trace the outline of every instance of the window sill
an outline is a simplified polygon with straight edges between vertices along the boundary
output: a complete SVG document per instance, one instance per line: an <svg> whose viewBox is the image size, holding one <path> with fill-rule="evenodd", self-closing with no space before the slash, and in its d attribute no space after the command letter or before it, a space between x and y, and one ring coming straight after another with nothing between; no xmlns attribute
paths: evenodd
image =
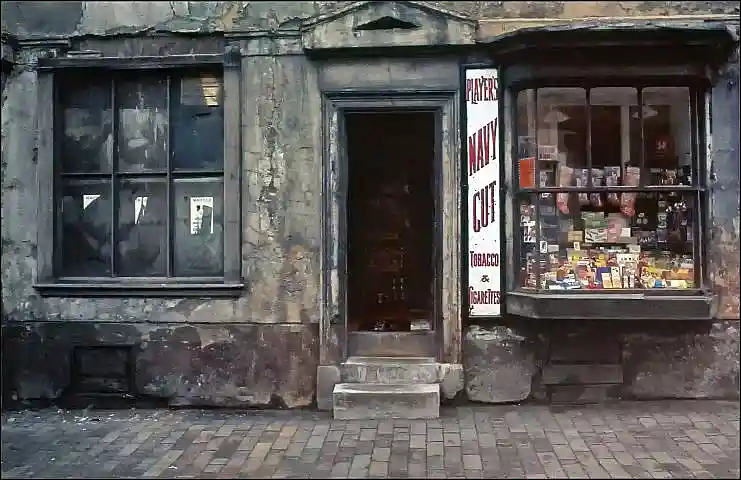
<svg viewBox="0 0 741 480"><path fill-rule="evenodd" d="M708 320L715 317L716 309L715 297L707 293L700 293L693 295L678 293L674 295L663 293L659 295L636 293L552 293L515 291L506 293L505 301L507 314L536 319L573 320L608 319L643 320L657 319L666 320Z"/></svg>
<svg viewBox="0 0 741 480"><path fill-rule="evenodd" d="M38 283L33 286L41 296L50 297L146 297L151 298L184 297L196 297L207 298L211 297L228 298L239 297L244 291L244 283L150 283L146 284L140 283L136 284L120 283L68 283Z"/></svg>

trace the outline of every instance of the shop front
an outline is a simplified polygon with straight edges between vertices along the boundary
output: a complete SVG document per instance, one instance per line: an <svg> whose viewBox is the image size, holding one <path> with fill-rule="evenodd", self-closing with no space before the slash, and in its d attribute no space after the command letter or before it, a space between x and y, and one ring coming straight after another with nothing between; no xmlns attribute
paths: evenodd
<svg viewBox="0 0 741 480"><path fill-rule="evenodd" d="M330 244L325 251L338 253L324 264L337 266L338 297L329 302L339 321L336 364L319 366L319 397L330 398L322 373L339 385L347 364L366 360L362 372L383 370L367 358L413 356L434 358L447 372L438 378L446 397L455 397L465 388L469 399L490 402L540 400L589 402L609 399L696 395L697 386L671 385L681 373L662 363L692 355L691 338L712 337L721 299L711 272L716 257L708 227L717 221L718 203L732 201L712 185L713 172L730 167L726 154L738 136L712 136L712 125L726 122L733 112L718 112L718 76L736 47L726 25L634 22L630 26L584 23L526 29L459 47L439 48L452 57L428 58L412 49L384 48L386 59L340 60L349 50L334 48L335 77L346 82L327 92L325 179ZM712 395L734 395L738 385L731 365L728 379L699 380ZM374 115L386 129L378 145L354 147L359 130L374 134ZM417 185L432 184L432 191L416 187L405 168L420 171L420 152L434 163ZM365 170L360 181L352 173L391 160L384 180ZM359 213L361 201L391 209ZM718 364L717 349L699 362ZM426 110L430 113L425 134L419 121ZM644 379L652 375L660 380L653 390ZM415 234L402 244L404 228ZM669 340L659 336L668 331L677 335ZM392 208L395 184L398 210ZM378 196L368 199L365 186ZM431 271L420 268L428 258ZM397 315L375 312L380 307ZM418 119L404 109L417 110Z"/></svg>
<svg viewBox="0 0 741 480"><path fill-rule="evenodd" d="M719 335L717 319L738 314L721 306L728 293L718 289L716 229L724 202L735 202L715 184L721 171L734 175L738 137L725 128L738 122L738 111L728 107L724 97L732 87L719 75L735 47L725 27L639 24L630 27L586 24L522 31L487 42L491 64L465 68L467 148L462 157L467 162L468 200L466 260L468 328L464 344L468 398L484 401L516 401L528 395L550 401L598 401L610 398L645 398L732 395L738 390L737 369L720 367L719 349L706 339ZM699 364L725 371L728 378L694 378L689 355ZM497 378L497 367L486 358L503 353L506 366ZM498 85L498 102L485 107L492 83ZM508 388L497 380L521 377ZM498 139L488 131L498 125ZM498 341L513 348L491 347ZM681 344L701 339L696 346Z"/></svg>
<svg viewBox="0 0 741 480"><path fill-rule="evenodd" d="M3 351L14 399L55 399L95 386L95 393L159 398L173 405L271 406L331 408L343 418L438 415L441 402L600 401L613 398L672 398L739 397L738 21L703 13L697 17L523 20L528 2L517 3L516 19L498 2L476 3L497 18L473 18L423 2L361 2L292 10L264 2L280 20L278 28L250 9L227 28L173 22L165 33L150 33L159 20L142 18L136 35L97 34L105 11L60 36L41 32L4 41L3 166Z"/></svg>

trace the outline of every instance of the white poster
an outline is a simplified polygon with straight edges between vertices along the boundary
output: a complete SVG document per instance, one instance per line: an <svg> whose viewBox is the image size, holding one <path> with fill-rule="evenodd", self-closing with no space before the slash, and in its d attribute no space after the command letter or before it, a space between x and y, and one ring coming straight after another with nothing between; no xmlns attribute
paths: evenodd
<svg viewBox="0 0 741 480"><path fill-rule="evenodd" d="M464 148L466 152L468 192L466 201L468 213L468 250L466 254L468 265L468 292L470 316L482 316L489 317L501 315L501 267L503 246L501 242L500 195L499 120L498 69L468 69L466 73L465 91L466 97L466 138Z"/></svg>
<svg viewBox="0 0 741 480"><path fill-rule="evenodd" d="M190 223L191 221L190 231L191 235L198 235L202 233L214 234L213 204L214 205L213 197L208 196L206 197L190 197ZM204 219L208 223L204 226ZM207 230L203 231L205 227Z"/></svg>

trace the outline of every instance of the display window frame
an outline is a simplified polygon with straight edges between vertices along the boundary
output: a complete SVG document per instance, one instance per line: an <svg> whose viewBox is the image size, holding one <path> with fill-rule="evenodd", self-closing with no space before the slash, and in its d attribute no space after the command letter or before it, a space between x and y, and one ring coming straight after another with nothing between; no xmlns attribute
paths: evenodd
<svg viewBox="0 0 741 480"><path fill-rule="evenodd" d="M711 140L711 93L713 84L708 72L708 65L696 55L693 60L681 55L662 55L663 49L657 49L654 55L634 49L593 48L590 55L583 55L575 61L569 61L562 51L548 58L542 51L502 64L501 83L503 102L503 138L502 151L507 187L507 261L505 307L508 315L540 319L628 319L705 320L714 318L717 299L710 289L706 259L707 226L711 220L708 193L710 171L708 154ZM688 185L646 185L642 180L638 185L613 187L597 186L578 187L573 185L544 187L536 184L528 188L520 188L518 173L519 145L517 133L517 96L522 90L567 87L591 88L604 87L685 87L691 92L692 180ZM562 290L528 289L520 285L521 249L519 199L524 195L554 194L561 192L572 195L583 191L623 193L651 192L657 194L673 192L694 196L695 219L692 231L694 276L692 288L626 288ZM611 58L607 50L618 53L617 64L606 64L604 58ZM643 60L632 62L631 57Z"/></svg>

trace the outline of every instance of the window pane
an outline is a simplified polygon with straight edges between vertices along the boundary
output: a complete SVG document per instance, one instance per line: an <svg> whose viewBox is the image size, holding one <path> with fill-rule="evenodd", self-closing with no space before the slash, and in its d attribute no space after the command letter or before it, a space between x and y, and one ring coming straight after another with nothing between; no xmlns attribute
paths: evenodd
<svg viewBox="0 0 741 480"><path fill-rule="evenodd" d="M579 88L545 88L537 90L538 122L537 140L538 142L539 186L568 186L573 178L582 178L573 174L586 166L586 90Z"/></svg>
<svg viewBox="0 0 741 480"><path fill-rule="evenodd" d="M645 164L647 177L646 185L691 185L692 171L692 147L690 97L688 87L652 87L643 90L644 119L644 143L646 151Z"/></svg>
<svg viewBox="0 0 741 480"><path fill-rule="evenodd" d="M536 283L536 272L535 263L537 259L536 228L535 195L529 195L520 199L518 203L520 246L519 244L520 262L520 273L519 284L522 288L531 289L535 289Z"/></svg>
<svg viewBox="0 0 741 480"><path fill-rule="evenodd" d="M599 186L637 185L640 161L640 125L637 108L637 89L630 87L603 87L590 90L591 139L592 171L591 169L592 185ZM598 202L602 195L591 195L589 199L591 203ZM580 195L581 205L586 203L587 195ZM582 177L586 176L580 172Z"/></svg>
<svg viewBox="0 0 741 480"><path fill-rule="evenodd" d="M118 113L118 170L132 172L151 170L164 170L167 164L168 144L168 131L167 82L165 78L147 77L134 80L123 80L116 83L116 93Z"/></svg>
<svg viewBox="0 0 741 480"><path fill-rule="evenodd" d="M597 289L628 289L659 288L682 289L695 288L694 259L696 253L693 240L695 224L695 197L689 194L652 192L634 194L624 193L620 196L630 196L632 215L626 215L621 207L600 209L590 207L580 208L577 203L567 215L553 207L553 201L540 194L540 243L536 249L540 254L541 289L550 290ZM522 265L527 266L522 278L532 281L536 253L532 253L530 258L522 258ZM523 239L524 252L532 252L534 247L529 248ZM534 210L533 206L521 205L520 210Z"/></svg>
<svg viewBox="0 0 741 480"><path fill-rule="evenodd" d="M62 232L61 264L63 276L110 276L110 264L112 252L111 243L111 225L112 217L110 183L96 181L69 183L62 186L61 223Z"/></svg>
<svg viewBox="0 0 741 480"><path fill-rule="evenodd" d="M223 276L223 182L174 182L175 223L174 271L176 276Z"/></svg>
<svg viewBox="0 0 741 480"><path fill-rule="evenodd" d="M164 181L148 181L125 181L120 183L117 240L117 276L162 276L166 274L167 232L166 228L167 216L166 185Z"/></svg>
<svg viewBox="0 0 741 480"><path fill-rule="evenodd" d="M106 81L101 82L87 81L87 77L82 76L79 80L65 79L60 88L60 100L62 108L63 134L61 150L63 172L110 172L113 143L112 132L111 83Z"/></svg>
<svg viewBox="0 0 741 480"><path fill-rule="evenodd" d="M174 94L178 100L174 106L173 119L173 168L191 170L199 169L220 170L223 165L223 129L222 82L221 78L209 74L181 78L179 91Z"/></svg>
<svg viewBox="0 0 741 480"><path fill-rule="evenodd" d="M535 152L536 144L535 140L536 136L535 111L535 90L523 90L518 93L517 100L517 112L516 131L518 146L518 156L517 173L519 180L519 188L535 188Z"/></svg>

